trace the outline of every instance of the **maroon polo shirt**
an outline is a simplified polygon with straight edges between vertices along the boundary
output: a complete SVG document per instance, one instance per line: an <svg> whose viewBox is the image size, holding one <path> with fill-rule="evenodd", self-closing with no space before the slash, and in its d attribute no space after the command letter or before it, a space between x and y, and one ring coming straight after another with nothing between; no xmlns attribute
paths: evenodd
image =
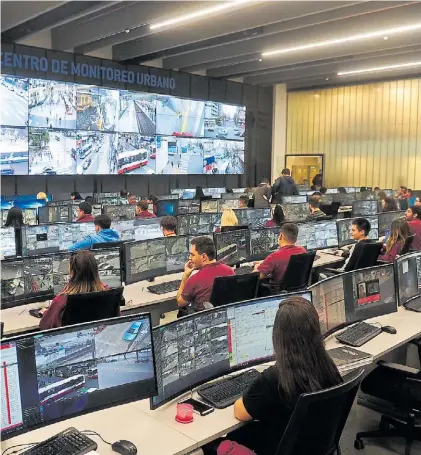
<svg viewBox="0 0 421 455"><path fill-rule="evenodd" d="M92 222L94 221L94 216L93 218L92 214L87 214L82 217L76 220L77 223L81 223Z"/></svg>
<svg viewBox="0 0 421 455"><path fill-rule="evenodd" d="M289 262L290 257L294 255L306 253L306 249L304 247L293 245L288 245L281 248L277 251L271 254L259 265L257 270L266 278L270 278L272 282L278 283L281 282Z"/></svg>
<svg viewBox="0 0 421 455"><path fill-rule="evenodd" d="M211 295L213 285L215 277L230 276L235 275L235 274L232 268L224 264L218 262L214 262L204 266L195 274L189 277L186 282L181 296L184 300L191 303L195 311L201 311L204 309L203 304L205 302L209 302Z"/></svg>
<svg viewBox="0 0 421 455"><path fill-rule="evenodd" d="M411 248L416 250L421 251L421 220L415 219L408 222L411 234L415 236L412 242Z"/></svg>
<svg viewBox="0 0 421 455"><path fill-rule="evenodd" d="M152 218L156 218L156 215L152 213L147 210L142 212L136 216L137 219Z"/></svg>

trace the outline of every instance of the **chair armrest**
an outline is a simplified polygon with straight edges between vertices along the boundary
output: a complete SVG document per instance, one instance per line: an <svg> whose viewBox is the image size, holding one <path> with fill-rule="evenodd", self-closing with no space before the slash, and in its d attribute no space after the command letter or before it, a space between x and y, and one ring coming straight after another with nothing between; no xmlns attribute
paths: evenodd
<svg viewBox="0 0 421 455"><path fill-rule="evenodd" d="M418 369L399 364L381 360L377 362L378 367L384 368L391 371L403 373L404 375L412 377L416 377L420 372Z"/></svg>

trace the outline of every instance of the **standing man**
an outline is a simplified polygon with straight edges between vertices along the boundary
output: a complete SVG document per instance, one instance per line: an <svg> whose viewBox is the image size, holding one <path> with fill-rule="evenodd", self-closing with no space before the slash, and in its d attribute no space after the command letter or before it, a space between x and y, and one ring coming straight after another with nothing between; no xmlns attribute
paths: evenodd
<svg viewBox="0 0 421 455"><path fill-rule="evenodd" d="M291 171L287 168L283 168L281 175L275 182L272 187L272 203L277 204L282 202L282 197L284 196L299 195L299 192L297 188L294 180L291 176Z"/></svg>
<svg viewBox="0 0 421 455"><path fill-rule="evenodd" d="M317 187L321 187L323 183L323 177L322 170L320 169L318 174L315 175L312 181L313 185Z"/></svg>
<svg viewBox="0 0 421 455"><path fill-rule="evenodd" d="M261 183L259 185L255 190L253 194L254 208L270 208L270 203L272 195L272 190L270 186L268 178L263 178Z"/></svg>

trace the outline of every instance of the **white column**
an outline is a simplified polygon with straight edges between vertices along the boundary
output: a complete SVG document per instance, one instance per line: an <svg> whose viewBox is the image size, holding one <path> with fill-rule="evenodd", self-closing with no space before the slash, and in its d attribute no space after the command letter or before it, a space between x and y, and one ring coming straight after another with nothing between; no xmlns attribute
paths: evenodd
<svg viewBox="0 0 421 455"><path fill-rule="evenodd" d="M286 84L278 84L273 86L273 113L272 136L272 184L279 175L280 175L281 171L285 166L285 159L287 140L287 91Z"/></svg>

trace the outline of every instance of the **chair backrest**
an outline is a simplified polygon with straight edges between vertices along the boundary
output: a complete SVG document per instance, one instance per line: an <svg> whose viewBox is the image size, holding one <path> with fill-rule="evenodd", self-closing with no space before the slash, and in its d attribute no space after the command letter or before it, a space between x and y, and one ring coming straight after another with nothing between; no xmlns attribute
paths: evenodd
<svg viewBox="0 0 421 455"><path fill-rule="evenodd" d="M221 232L225 232L241 230L248 230L249 228L248 226L242 225L238 225L236 226L221 226Z"/></svg>
<svg viewBox="0 0 421 455"><path fill-rule="evenodd" d="M109 242L99 243L95 243L92 245L92 249L96 250L97 249L111 249L117 247L123 248L122 247L124 242L122 241L118 241L114 242Z"/></svg>
<svg viewBox="0 0 421 455"><path fill-rule="evenodd" d="M79 294L68 295L66 304L62 319L62 325L64 326L99 320L109 318L120 316L120 303L123 291L123 287L117 287L119 288L110 289L105 291Z"/></svg>
<svg viewBox="0 0 421 455"><path fill-rule="evenodd" d="M291 256L281 283L275 284L272 285L272 294L282 291L290 292L305 289L308 285L316 252L315 251Z"/></svg>
<svg viewBox="0 0 421 455"><path fill-rule="evenodd" d="M338 447L341 435L361 382L364 370L360 370L349 379L341 384L327 389L312 393L302 394L298 400L279 445L275 455L333 455Z"/></svg>
<svg viewBox="0 0 421 455"><path fill-rule="evenodd" d="M215 278L210 299L210 302L214 307L245 300L250 300L256 298L259 282L259 273L254 272L249 274L220 277Z"/></svg>
<svg viewBox="0 0 421 455"><path fill-rule="evenodd" d="M408 236L404 243L401 250L399 254L402 255L407 254L409 251L413 241L415 237L415 235L411 235L409 236Z"/></svg>
<svg viewBox="0 0 421 455"><path fill-rule="evenodd" d="M382 243L364 243L362 251L360 256L358 259L354 270L357 270L370 267L377 265L377 261L383 247Z"/></svg>
<svg viewBox="0 0 421 455"><path fill-rule="evenodd" d="M338 213L339 208L341 203L339 202L333 202L330 204L320 204L320 208L326 215L331 216L336 216Z"/></svg>

